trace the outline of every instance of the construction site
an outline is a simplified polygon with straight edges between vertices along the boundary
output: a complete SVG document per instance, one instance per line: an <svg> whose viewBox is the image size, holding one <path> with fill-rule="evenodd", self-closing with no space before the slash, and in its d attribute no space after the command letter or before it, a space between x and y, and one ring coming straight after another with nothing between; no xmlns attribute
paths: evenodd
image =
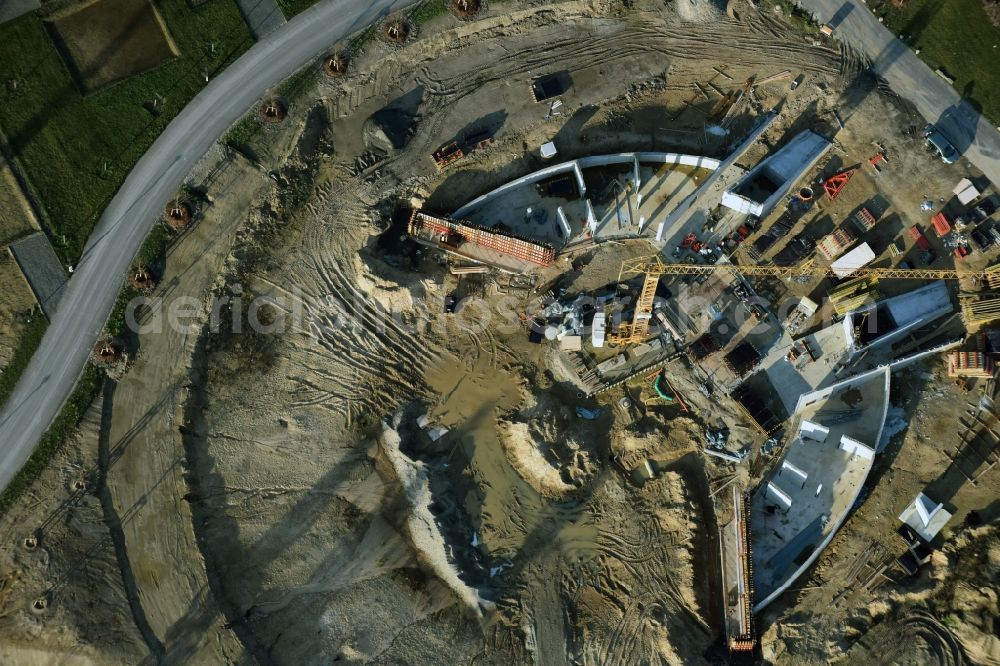
<svg viewBox="0 0 1000 666"><path fill-rule="evenodd" d="M239 151L219 143L189 177L184 191L204 193L197 208L181 194L164 204L164 224L181 232L155 282L143 266L128 276L146 294L201 303L190 327L138 333L136 350L119 364L122 342L101 339L94 363L117 364L80 426L29 492L0 521L0 660L8 663L103 662L269 663L704 664L1000 664L1000 407L995 378L1000 329L1000 190L966 159L947 164L926 144L918 111L871 73L859 53L823 31L803 32L768 2L700 0L483 4L463 2L415 29L403 14L386 16L363 49L338 43L316 64L309 84L251 109L265 130Z"/></svg>

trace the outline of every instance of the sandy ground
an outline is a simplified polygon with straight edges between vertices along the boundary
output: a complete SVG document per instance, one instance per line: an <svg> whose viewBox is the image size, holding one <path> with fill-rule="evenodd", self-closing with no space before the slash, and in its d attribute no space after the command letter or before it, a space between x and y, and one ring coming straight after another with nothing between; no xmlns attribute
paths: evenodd
<svg viewBox="0 0 1000 666"><path fill-rule="evenodd" d="M0 244L5 246L0 255L0 297L0 368L6 367L23 326L25 317L29 316L36 303L29 286L6 246L12 241L38 230L37 224L6 161L0 158Z"/></svg>
<svg viewBox="0 0 1000 666"><path fill-rule="evenodd" d="M27 318L33 316L43 316L38 310L34 296L18 265L5 247L0 253L0 293L5 294L0 306L0 368L5 368L11 357L20 332L24 328Z"/></svg>
<svg viewBox="0 0 1000 666"><path fill-rule="evenodd" d="M0 213L0 243L5 245L17 238L36 230L38 226L17 182L6 161L0 157Z"/></svg>
<svg viewBox="0 0 1000 666"><path fill-rule="evenodd" d="M99 662L138 663L148 652L132 618L115 548L105 522L100 496L103 467L99 463L102 398L97 399L74 434L69 437L31 492L1 518L0 531L5 536L0 551L0 661L7 663L94 663ZM37 544L29 548L24 540L34 538ZM33 607L40 599L45 606L43 611Z"/></svg>
<svg viewBox="0 0 1000 666"><path fill-rule="evenodd" d="M650 253L641 241L599 248L581 255L564 277L564 265L541 272L534 288L494 275L450 276L437 255L400 240L400 205L416 194L443 213L515 175L541 166L537 145L552 138L566 157L601 151L674 149L720 155L727 139L704 132L703 109L714 105L692 85L695 80L729 88L789 68L808 77L793 95L784 81L760 87L736 129L783 98L783 115L766 142L773 146L785 132L810 127L831 130L836 108L847 126L831 159L850 165L878 139L905 155L880 177L866 171L839 200L814 212L841 219L877 193L906 220L924 195L944 197L954 175L944 171L903 133L914 115L858 72L862 62L850 52L814 44L738 2L740 19L728 20L713 7L587 1L494 10L472 23L444 17L421 26L419 39L399 49L375 42L354 56L346 79L322 80L292 100L289 121L251 146L267 169L275 169L279 185L239 158L207 185L214 204L172 250L159 291L165 297L194 296L197 313L184 330L142 335L138 354L29 497L3 518L16 536L0 552L0 577L22 571L15 583L0 588L1 648L55 662L63 651L110 662L138 660L142 654L174 663L723 663L715 518L710 491L726 481L732 470L701 454L705 427L728 427L736 447L764 439L723 394L704 395L706 372L678 358L664 366L688 412L654 399L649 376L583 398L566 356L530 341L516 314L537 307L537 295L561 287L593 291L616 279L621 260ZM944 378L940 362L915 368L898 383L891 400L906 423L873 475L872 492L799 587L758 618L764 658L776 663L887 660L896 627L914 640L907 664L954 652L940 663L988 663L995 658L996 527L963 527L969 509L997 512L991 484L952 487L960 508L944 547L916 578L885 584L871 592L838 584L861 550L874 542L890 552L898 513L928 483L949 484L941 442L953 437L958 414L972 394ZM87 569L71 567L75 545L56 539L87 518L82 507L46 528L41 551L18 544L23 525L42 524L76 470L95 464L98 431L105 432L106 480L72 506L89 507L95 540ZM463 130L489 123L496 131L496 144L438 174L428 155ZM574 75L562 116L546 119L544 105L535 105L527 85L539 73L568 69ZM51 580L67 580L43 614L27 610ZM443 315L444 295L471 297L455 315ZM229 299L216 327L206 316L214 299ZM402 138L397 147L373 130L374 119ZM595 421L578 417L576 407L601 410ZM248 330L251 318L268 330Z"/></svg>

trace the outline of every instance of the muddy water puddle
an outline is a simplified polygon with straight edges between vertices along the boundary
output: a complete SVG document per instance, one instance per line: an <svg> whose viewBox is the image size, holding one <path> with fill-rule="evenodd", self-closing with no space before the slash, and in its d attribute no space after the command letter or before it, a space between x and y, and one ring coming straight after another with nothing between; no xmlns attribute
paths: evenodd
<svg viewBox="0 0 1000 666"><path fill-rule="evenodd" d="M522 400L520 379L508 372L492 367L490 359L446 361L428 373L427 383L442 396L440 402L430 409L432 419L451 429L450 436L455 447L453 460L456 465L464 463L464 469L472 482L464 499L465 506L477 531L477 537L492 558L512 558L517 555L532 557L540 550L556 549L568 558L586 558L597 551L597 532L592 513L585 505L553 502L538 494L510 464L497 434L496 425L499 415L517 408Z"/></svg>

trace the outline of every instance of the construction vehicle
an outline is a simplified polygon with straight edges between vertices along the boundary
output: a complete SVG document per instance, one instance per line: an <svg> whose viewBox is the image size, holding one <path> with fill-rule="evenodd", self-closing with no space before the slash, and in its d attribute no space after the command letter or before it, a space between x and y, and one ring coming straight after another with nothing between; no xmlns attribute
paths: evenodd
<svg viewBox="0 0 1000 666"><path fill-rule="evenodd" d="M452 141L442 146L432 154L432 158L439 171L443 169L452 163L473 152L493 143L494 139L487 128L478 128L464 135L460 140Z"/></svg>

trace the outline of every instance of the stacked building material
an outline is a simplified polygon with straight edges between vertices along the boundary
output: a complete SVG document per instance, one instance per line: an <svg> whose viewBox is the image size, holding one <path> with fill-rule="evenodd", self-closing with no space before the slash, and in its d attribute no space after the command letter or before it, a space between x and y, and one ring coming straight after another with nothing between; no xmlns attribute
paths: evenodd
<svg viewBox="0 0 1000 666"><path fill-rule="evenodd" d="M938 213L931 218L931 223L939 237L943 237L951 232L951 227L949 222L944 213Z"/></svg>
<svg viewBox="0 0 1000 666"><path fill-rule="evenodd" d="M986 274L985 279L987 286L991 289L1000 289L1000 264L986 268Z"/></svg>
<svg viewBox="0 0 1000 666"><path fill-rule="evenodd" d="M863 304L877 301L881 297L876 287L878 278L859 278L845 282L829 293L828 297L834 308L835 313L839 316L844 316L849 312L858 308Z"/></svg>
<svg viewBox="0 0 1000 666"><path fill-rule="evenodd" d="M966 324L980 324L1000 319L1000 297L993 297L976 301L966 300L962 306L962 316Z"/></svg>
<svg viewBox="0 0 1000 666"><path fill-rule="evenodd" d="M841 255L857 241L857 235L845 226L842 226L821 239L816 246L816 251L828 261L832 261Z"/></svg>
<svg viewBox="0 0 1000 666"><path fill-rule="evenodd" d="M953 378L958 377L966 377L989 378L993 376L994 367L993 359L982 352L974 351L954 351L949 354L948 361L948 376Z"/></svg>
<svg viewBox="0 0 1000 666"><path fill-rule="evenodd" d="M860 233L864 233L871 230L876 225L877 220L871 212L866 208L862 208L852 217L855 225Z"/></svg>

